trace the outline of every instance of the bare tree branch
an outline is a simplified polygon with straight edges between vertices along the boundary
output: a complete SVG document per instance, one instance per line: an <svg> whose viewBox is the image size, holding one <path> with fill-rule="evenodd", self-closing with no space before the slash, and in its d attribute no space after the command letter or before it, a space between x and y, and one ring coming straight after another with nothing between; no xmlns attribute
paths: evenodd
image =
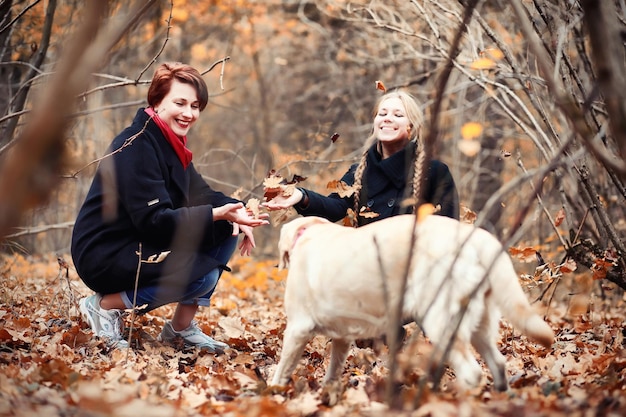
<svg viewBox="0 0 626 417"><path fill-rule="evenodd" d="M60 61L56 74L50 80L49 87L33 111L32 119L24 130L9 156L0 168L0 237L4 237L10 228L18 223L23 212L45 202L56 185L63 165L63 157L65 141L65 131L69 123L69 116L76 103L75 98L87 85L90 75L105 61L106 55L133 23L155 3L154 1L138 1L127 16L103 28L103 19L106 14L107 2L89 2L85 7L85 17L78 31L73 37Z"/></svg>

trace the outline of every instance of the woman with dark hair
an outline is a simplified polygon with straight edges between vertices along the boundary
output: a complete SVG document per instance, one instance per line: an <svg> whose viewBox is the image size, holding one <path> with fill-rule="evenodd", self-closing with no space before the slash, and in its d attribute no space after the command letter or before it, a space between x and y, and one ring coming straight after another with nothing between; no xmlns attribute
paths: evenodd
<svg viewBox="0 0 626 417"><path fill-rule="evenodd" d="M268 223L266 216L252 217L241 202L212 189L194 168L191 152L186 146L188 132L208 103L207 87L199 72L191 66L179 63L164 63L156 69L147 95L148 107L139 109L132 123L114 139L99 166L85 200L77 216L72 237L71 251L75 267L82 281L97 294L79 300L80 311L96 335L115 347L128 347L123 330L122 311L135 308L141 314L170 303L178 303L171 321L167 321L158 338L167 343L181 337L184 343L217 352L228 346L204 334L193 319L199 306L207 306L223 270L236 248L239 233L244 234L239 249L242 255L248 255L255 246L253 228Z"/></svg>
<svg viewBox="0 0 626 417"><path fill-rule="evenodd" d="M417 101L412 95L403 91L392 91L381 96L376 104L372 132L366 143L366 149L360 161L350 167L340 180L355 191L349 196L343 197L336 193L325 196L303 188L298 188L289 196L279 195L264 204L270 211L294 207L299 214L324 217L334 222L342 219L347 215L348 209L352 209L358 226L400 214L412 213L415 209L414 204L419 200L416 195L422 176L425 175L425 188L420 192L424 202L430 203L436 207L436 214L459 219L458 193L452 176L447 166L443 162L436 160L429 161L426 173L422 172L424 154L420 134L423 117Z"/></svg>

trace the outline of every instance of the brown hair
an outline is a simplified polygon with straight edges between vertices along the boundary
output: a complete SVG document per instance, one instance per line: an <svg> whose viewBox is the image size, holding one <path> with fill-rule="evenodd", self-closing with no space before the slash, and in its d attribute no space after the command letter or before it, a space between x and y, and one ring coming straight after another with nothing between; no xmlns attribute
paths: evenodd
<svg viewBox="0 0 626 417"><path fill-rule="evenodd" d="M415 97L406 91L398 90L394 90L383 95L378 99L374 108L373 117L378 113L381 103L389 98L399 98L405 108L406 114L410 124L409 141L417 141L416 153L414 160L414 165L412 183L412 198L415 203L419 201L418 197L421 192L419 189L421 179L423 162L425 154L420 143L421 139L421 129L423 122L423 114ZM375 132L373 127L372 131L366 142L365 150L361 158L355 171L353 188L354 190L354 203L355 219L353 223L354 228L358 226L358 219L360 211L360 204L363 174L366 168L367 155L370 147L375 139Z"/></svg>
<svg viewBox="0 0 626 417"><path fill-rule="evenodd" d="M147 95L148 104L152 107L158 105L169 92L171 88L172 82L175 79L180 82L192 85L195 89L198 97L200 111L204 110L208 102L208 88L200 73L194 68L189 65L178 62L166 62L157 67L153 76Z"/></svg>

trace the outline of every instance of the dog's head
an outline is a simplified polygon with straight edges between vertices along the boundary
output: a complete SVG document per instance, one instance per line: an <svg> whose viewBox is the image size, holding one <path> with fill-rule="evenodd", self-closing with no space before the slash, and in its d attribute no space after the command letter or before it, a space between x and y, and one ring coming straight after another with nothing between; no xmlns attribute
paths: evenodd
<svg viewBox="0 0 626 417"><path fill-rule="evenodd" d="M281 270L289 267L289 260L290 254L297 240L308 227L316 224L329 223L328 220L320 217L310 216L305 217L299 217L287 223L282 226L278 245L279 253L279 263L278 268Z"/></svg>

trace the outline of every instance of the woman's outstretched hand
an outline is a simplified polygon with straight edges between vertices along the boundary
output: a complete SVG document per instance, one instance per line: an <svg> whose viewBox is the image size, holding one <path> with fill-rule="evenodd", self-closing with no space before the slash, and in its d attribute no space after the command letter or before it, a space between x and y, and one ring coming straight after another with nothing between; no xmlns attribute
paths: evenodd
<svg viewBox="0 0 626 417"><path fill-rule="evenodd" d="M269 223L268 219L270 214L263 213L256 217L252 216L244 206L243 203L230 203L223 206L213 208L213 217L214 221L221 220L225 220L242 225L253 227L270 224ZM238 235L239 230L237 230Z"/></svg>
<svg viewBox="0 0 626 417"><path fill-rule="evenodd" d="M256 217L252 216L248 210L244 207L243 203L230 203L223 206L213 208L213 217L214 221L219 220L226 220L232 222L233 226L232 236L236 236L241 232L244 236L239 246L240 252L242 256L250 256L252 249L256 247L253 232L254 227L269 224L269 214L265 213L261 213Z"/></svg>
<svg viewBox="0 0 626 417"><path fill-rule="evenodd" d="M271 211L279 210L283 209L287 209L299 203L303 197L303 194L301 190L297 188L295 188L292 194L288 196L284 196L281 194L279 194L271 200L263 203L261 205Z"/></svg>

